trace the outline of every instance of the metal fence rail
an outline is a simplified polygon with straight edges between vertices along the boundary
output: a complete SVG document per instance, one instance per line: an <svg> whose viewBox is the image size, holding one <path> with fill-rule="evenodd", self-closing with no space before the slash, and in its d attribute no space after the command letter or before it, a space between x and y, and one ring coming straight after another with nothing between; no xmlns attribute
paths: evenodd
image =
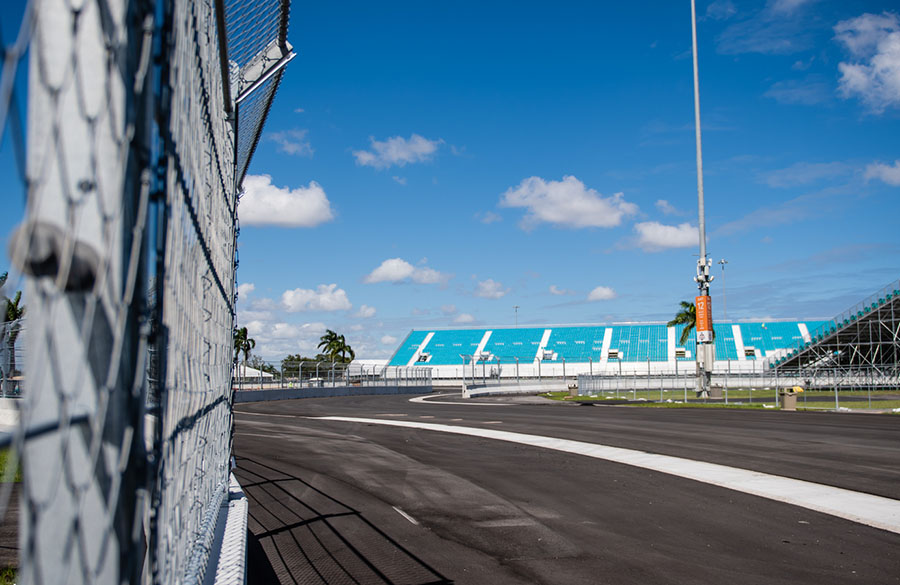
<svg viewBox="0 0 900 585"><path fill-rule="evenodd" d="M252 368L245 364L236 364L234 372L234 388L239 391L281 389L354 387L430 387L432 383L432 373L430 368L394 366L378 366L316 361L305 362L255 363Z"/></svg>
<svg viewBox="0 0 900 585"><path fill-rule="evenodd" d="M794 371L784 372L769 368L756 372L716 372L712 374L710 386L716 396L728 401L729 392L753 403L754 395L758 397L766 396L777 404L779 391L799 386L804 389L805 396L801 395L801 402L808 396L814 396L818 399L827 394L834 398L833 408L840 408L841 396L850 397L855 401L865 396L869 407L873 404L873 393L889 394L885 398L892 400L900 400L900 368L891 368L870 367L851 370L837 368L800 372ZM630 393L634 399L640 394L644 399L653 400L687 399L694 397L697 389L696 375L673 370L650 373L587 375L578 375L578 394L586 396L611 395L617 397L626 397ZM827 402L821 406L832 408Z"/></svg>

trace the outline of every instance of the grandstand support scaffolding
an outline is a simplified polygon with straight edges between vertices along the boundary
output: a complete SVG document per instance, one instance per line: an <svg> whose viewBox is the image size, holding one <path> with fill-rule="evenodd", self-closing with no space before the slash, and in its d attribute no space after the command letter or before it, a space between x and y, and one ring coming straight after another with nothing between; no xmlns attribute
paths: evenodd
<svg viewBox="0 0 900 585"><path fill-rule="evenodd" d="M900 281L894 281L872 295L810 331L808 337L797 341L794 345L768 358L768 365L782 377L796 381L797 385L815 386L824 384L845 389L897 389L900 385Z"/></svg>

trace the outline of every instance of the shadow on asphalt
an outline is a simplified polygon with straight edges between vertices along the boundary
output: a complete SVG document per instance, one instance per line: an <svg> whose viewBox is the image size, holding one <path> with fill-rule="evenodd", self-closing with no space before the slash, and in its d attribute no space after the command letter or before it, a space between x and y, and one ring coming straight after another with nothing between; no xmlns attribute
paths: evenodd
<svg viewBox="0 0 900 585"><path fill-rule="evenodd" d="M9 567L16 567L18 563L18 554L19 550L18 541L19 505L21 487L21 482L10 486L8 484L0 485L0 490L9 487L11 490L8 502L5 510L0 518L0 571Z"/></svg>
<svg viewBox="0 0 900 585"><path fill-rule="evenodd" d="M237 457L237 467L234 471L249 501L248 550L248 584L293 583L328 583L449 585L453 583L410 552L371 522L359 511L348 506L302 479L246 457Z"/></svg>

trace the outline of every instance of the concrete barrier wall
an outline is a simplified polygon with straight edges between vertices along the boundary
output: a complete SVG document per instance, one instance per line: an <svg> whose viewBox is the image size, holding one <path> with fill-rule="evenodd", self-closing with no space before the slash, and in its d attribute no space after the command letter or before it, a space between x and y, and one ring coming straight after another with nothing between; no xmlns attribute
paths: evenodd
<svg viewBox="0 0 900 585"><path fill-rule="evenodd" d="M472 398L482 396L525 395L535 395L547 392L568 390L569 384L574 384L573 382L560 379L555 381L547 381L543 383L532 383L480 386L476 385L470 386L463 386L462 393L463 398Z"/></svg>
<svg viewBox="0 0 900 585"><path fill-rule="evenodd" d="M236 391L234 403L240 403L296 399L347 396L384 395L417 394L427 394L432 392L432 386L339 386L335 387L311 387L303 388L258 390Z"/></svg>

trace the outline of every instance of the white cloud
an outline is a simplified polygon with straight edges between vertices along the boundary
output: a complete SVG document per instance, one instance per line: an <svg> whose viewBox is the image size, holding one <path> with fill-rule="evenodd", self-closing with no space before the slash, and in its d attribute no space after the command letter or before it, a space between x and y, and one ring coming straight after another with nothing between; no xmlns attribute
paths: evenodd
<svg viewBox="0 0 900 585"><path fill-rule="evenodd" d="M266 139L275 142L279 145L279 151L292 155L307 157L312 157L314 152L310 142L307 138L308 130L304 129L291 129L278 132L270 133L266 134Z"/></svg>
<svg viewBox="0 0 900 585"><path fill-rule="evenodd" d="M802 8L819 0L769 0L764 8L748 18L738 21L724 29L716 39L718 52L726 54L758 53L765 54L789 54L804 50L812 46L815 41L814 30L804 18Z"/></svg>
<svg viewBox="0 0 900 585"><path fill-rule="evenodd" d="M804 71L810 68L815 61L815 56L811 56L806 60L799 60L795 61L791 68L798 71Z"/></svg>
<svg viewBox="0 0 900 585"><path fill-rule="evenodd" d="M297 289L285 291L282 295L282 305L289 312L312 311L334 311L351 309L352 305L343 289L339 289L336 284L322 285L318 286L316 290L304 289Z"/></svg>
<svg viewBox="0 0 900 585"><path fill-rule="evenodd" d="M269 336L274 339L288 339L296 337L300 335L301 331L300 327L288 323L280 322L272 325Z"/></svg>
<svg viewBox="0 0 900 585"><path fill-rule="evenodd" d="M371 150L364 150L352 151L358 165L379 168L386 168L396 165L402 167L409 163L423 162L430 160L444 140L430 140L413 133L408 140L399 136L391 137L384 141L378 141L370 136Z"/></svg>
<svg viewBox="0 0 900 585"><path fill-rule="evenodd" d="M625 201L622 192L609 197L604 197L593 189L589 189L579 180L573 176L565 176L562 181L546 181L539 177L531 177L524 180L515 188L510 188L501 198L500 203L501 207L519 207L527 210L521 224L524 229L530 229L543 221L556 226L576 228L593 227L613 227L619 225L624 217L638 213L638 206Z"/></svg>
<svg viewBox="0 0 900 585"><path fill-rule="evenodd" d="M252 338L258 336L263 333L266 329L266 322L259 320L251 320L246 322L245 327L247 328L248 336Z"/></svg>
<svg viewBox="0 0 900 585"><path fill-rule="evenodd" d="M819 0L770 0L769 7L774 14L785 15L792 14L805 5L812 4Z"/></svg>
<svg viewBox="0 0 900 585"><path fill-rule="evenodd" d="M680 214L679 210L673 206L666 200L661 199L656 201L655 205L659 211L666 215L676 215Z"/></svg>
<svg viewBox="0 0 900 585"><path fill-rule="evenodd" d="M245 283L238 285L237 289L239 298L244 298L248 296L252 292L255 290L255 285L252 283Z"/></svg>
<svg viewBox="0 0 900 585"><path fill-rule="evenodd" d="M616 293L612 288L604 286L598 286L591 291L588 295L587 300L590 301L597 301L610 300L616 298Z"/></svg>
<svg viewBox="0 0 900 585"><path fill-rule="evenodd" d="M853 57L863 58L874 54L885 37L897 31L900 26L897 14L886 12L880 15L865 13L858 17L842 21L834 26L835 39L844 44Z"/></svg>
<svg viewBox="0 0 900 585"><path fill-rule="evenodd" d="M698 228L688 223L683 223L676 226L665 225L658 222L644 222L635 224L634 228L638 235L638 245L647 252L655 252L670 248L690 247L699 243L699 233Z"/></svg>
<svg viewBox="0 0 900 585"><path fill-rule="evenodd" d="M455 314L457 311L457 307L453 304L446 304L448 305L443 305L439 308L443 314L447 316Z"/></svg>
<svg viewBox="0 0 900 585"><path fill-rule="evenodd" d="M400 258L393 258L384 261L368 275L364 279L364 283L393 282L400 282L408 280L421 284L433 284L446 282L451 277L426 266L417 267Z"/></svg>
<svg viewBox="0 0 900 585"><path fill-rule="evenodd" d="M791 105L817 105L829 102L831 98L831 87L823 81L813 76L800 80L784 80L774 83L763 95L782 104Z"/></svg>
<svg viewBox="0 0 900 585"><path fill-rule="evenodd" d="M326 324L319 322L299 324L275 321L270 318L263 319L255 319L246 322L248 333L255 341L256 345L251 354L269 360L278 361L287 354L299 353L310 356L315 355L319 338L326 330Z"/></svg>
<svg viewBox="0 0 900 585"><path fill-rule="evenodd" d="M380 340L383 345L392 345L396 344L398 340L396 337L389 335L383 335Z"/></svg>
<svg viewBox="0 0 900 585"><path fill-rule="evenodd" d="M475 321L475 317L473 315L466 313L461 313L454 319L454 323L461 324L473 323Z"/></svg>
<svg viewBox="0 0 900 585"><path fill-rule="evenodd" d="M841 76L839 80L839 91L843 98L858 97L874 113L879 114L891 107L900 107L900 17L895 13L886 12L880 15L867 13L855 18L839 22L834 28L836 40L842 43L857 61L852 63L842 62L838 65Z"/></svg>
<svg viewBox="0 0 900 585"><path fill-rule="evenodd" d="M489 224L497 222L502 221L502 216L494 212L490 211L484 212L479 212L475 214L475 218L482 223Z"/></svg>
<svg viewBox="0 0 900 585"><path fill-rule="evenodd" d="M506 295L511 290L508 288L504 290L502 283L495 281L492 279L486 279L488 280L478 282L474 295L481 298L498 299Z"/></svg>
<svg viewBox="0 0 900 585"><path fill-rule="evenodd" d="M295 189L277 187L272 184L270 175L246 175L243 184L244 191L239 203L238 212L242 225L272 225L284 227L313 227L332 220L334 216L328 199L322 187L312 180L307 187L299 187Z"/></svg>
<svg viewBox="0 0 900 585"><path fill-rule="evenodd" d="M398 176L392 176L392 179L396 182L401 185L407 185L407 178Z"/></svg>
<svg viewBox="0 0 900 585"><path fill-rule="evenodd" d="M737 10L734 4L731 0L715 0L708 5L705 15L707 18L715 20L726 20L736 14Z"/></svg>
<svg viewBox="0 0 900 585"><path fill-rule="evenodd" d="M773 171L766 173L763 178L765 183L774 188L782 188L808 184L827 179L845 175L853 171L847 164L839 162L823 163L815 163L799 162L786 168Z"/></svg>
<svg viewBox="0 0 900 585"><path fill-rule="evenodd" d="M865 175L866 180L877 179L893 186L900 186L900 160L896 160L893 165L881 163L873 163L866 166Z"/></svg>
<svg viewBox="0 0 900 585"><path fill-rule="evenodd" d="M574 291L567 289L561 289L554 285L549 285L549 292L554 295L559 296L570 295L575 294Z"/></svg>
<svg viewBox="0 0 900 585"><path fill-rule="evenodd" d="M374 317L376 313L376 309L373 307L364 304L360 306L360 307L355 316L362 318L369 318Z"/></svg>

